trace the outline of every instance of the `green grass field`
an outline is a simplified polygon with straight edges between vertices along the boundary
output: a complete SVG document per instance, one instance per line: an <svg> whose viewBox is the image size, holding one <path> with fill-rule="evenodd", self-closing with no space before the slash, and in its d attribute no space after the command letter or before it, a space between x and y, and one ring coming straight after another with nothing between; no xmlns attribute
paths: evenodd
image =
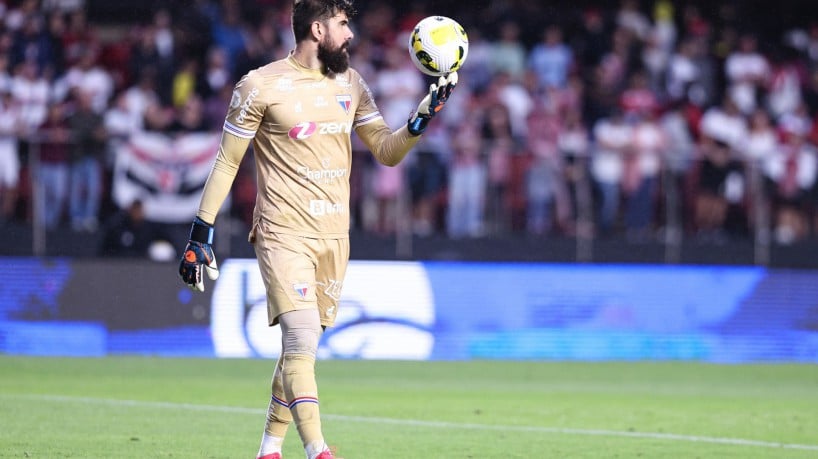
<svg viewBox="0 0 818 459"><path fill-rule="evenodd" d="M407 362L320 361L318 372L325 435L345 459L498 458L818 458L818 367L807 365L713 365L684 363ZM258 447L273 362L265 360L210 360L125 357L71 359L0 356L0 458L253 458ZM285 459L304 458L294 427L285 445Z"/></svg>

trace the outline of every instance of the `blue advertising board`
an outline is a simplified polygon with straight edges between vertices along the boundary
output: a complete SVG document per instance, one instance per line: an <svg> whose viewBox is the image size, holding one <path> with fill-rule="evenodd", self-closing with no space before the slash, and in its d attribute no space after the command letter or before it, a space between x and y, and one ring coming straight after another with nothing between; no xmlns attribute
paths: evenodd
<svg viewBox="0 0 818 459"><path fill-rule="evenodd" d="M818 272L742 267L650 265L594 265L515 263L351 261L346 278L332 287L342 291L336 325L324 335L319 352L321 358L444 360L493 359L572 360L692 360L712 362L818 362ZM56 355L148 354L152 355L244 358L275 357L280 351L280 330L267 326L266 297L255 259L228 259L221 264L221 276L204 294L192 293L177 280L174 265L153 263L133 265L126 262L0 258L0 276L8 281L0 285L0 352L11 354Z"/></svg>

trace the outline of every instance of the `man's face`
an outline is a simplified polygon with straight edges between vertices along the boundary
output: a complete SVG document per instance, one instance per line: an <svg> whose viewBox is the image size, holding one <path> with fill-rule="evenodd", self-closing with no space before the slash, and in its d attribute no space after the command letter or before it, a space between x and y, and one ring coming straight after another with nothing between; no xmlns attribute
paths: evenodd
<svg viewBox="0 0 818 459"><path fill-rule="evenodd" d="M346 71L349 66L349 54L348 50L350 41L353 37L346 14L340 13L332 18L325 24L327 32L318 45L318 57L327 69L334 73L341 73Z"/></svg>

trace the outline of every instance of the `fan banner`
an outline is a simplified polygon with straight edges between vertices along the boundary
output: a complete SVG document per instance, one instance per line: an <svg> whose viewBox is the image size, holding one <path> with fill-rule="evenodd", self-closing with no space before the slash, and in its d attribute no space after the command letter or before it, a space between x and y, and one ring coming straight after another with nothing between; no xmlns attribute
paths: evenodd
<svg viewBox="0 0 818 459"><path fill-rule="evenodd" d="M151 132L143 132L131 136L129 141L120 145L115 152L115 160L112 184L112 195L115 203L121 208L126 208L136 200L143 201L146 219L161 223L185 223L194 219L201 197L201 193L215 159L221 133L191 133L174 136Z"/></svg>

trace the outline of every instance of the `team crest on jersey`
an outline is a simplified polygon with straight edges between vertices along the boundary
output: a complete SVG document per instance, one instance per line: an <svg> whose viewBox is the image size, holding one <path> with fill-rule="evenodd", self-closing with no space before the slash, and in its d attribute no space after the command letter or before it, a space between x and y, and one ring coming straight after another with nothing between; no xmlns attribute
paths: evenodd
<svg viewBox="0 0 818 459"><path fill-rule="evenodd" d="M297 283L293 284L293 288L295 291L302 299L306 298L306 297L308 290L309 284L305 282L299 282L301 283Z"/></svg>
<svg viewBox="0 0 818 459"><path fill-rule="evenodd" d="M351 105L351 99L352 101L351 95L347 94L343 94L341 95L337 95L335 96L338 103L345 112L346 113L348 113Z"/></svg>

